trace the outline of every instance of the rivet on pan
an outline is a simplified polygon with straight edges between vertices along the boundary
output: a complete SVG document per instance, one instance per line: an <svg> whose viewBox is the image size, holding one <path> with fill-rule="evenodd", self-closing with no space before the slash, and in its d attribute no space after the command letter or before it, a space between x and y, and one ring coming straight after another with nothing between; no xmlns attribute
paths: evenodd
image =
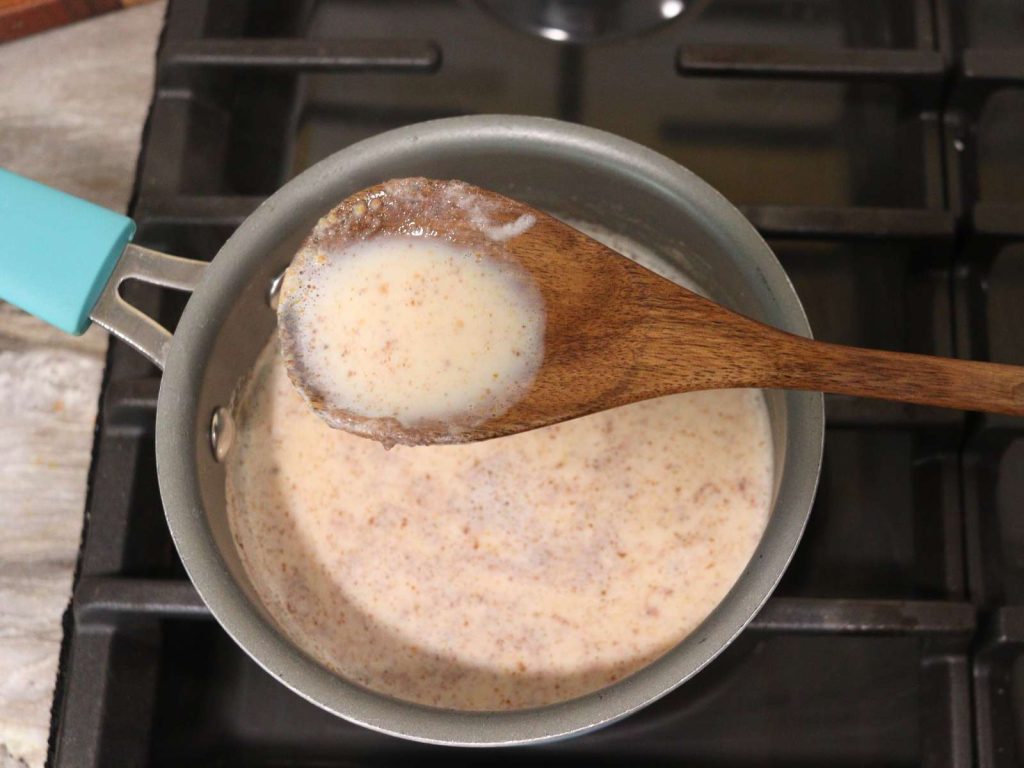
<svg viewBox="0 0 1024 768"><path fill-rule="evenodd" d="M229 410L224 407L218 407L214 412L211 420L210 433L211 446L215 459L222 463L227 456L233 442L235 430L233 418Z"/></svg>
<svg viewBox="0 0 1024 768"><path fill-rule="evenodd" d="M272 281L268 290L267 299L270 308L275 311L277 310L280 291L284 276L284 271L281 271Z"/></svg>

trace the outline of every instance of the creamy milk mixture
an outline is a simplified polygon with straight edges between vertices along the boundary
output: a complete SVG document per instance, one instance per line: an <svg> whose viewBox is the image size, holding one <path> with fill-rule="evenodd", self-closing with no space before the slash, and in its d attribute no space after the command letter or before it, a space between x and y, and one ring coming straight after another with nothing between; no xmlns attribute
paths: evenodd
<svg viewBox="0 0 1024 768"><path fill-rule="evenodd" d="M436 238L389 236L346 245L343 252L326 253L286 279L297 281L288 288L290 297L300 297L288 311L301 314L296 321L295 355L300 355L304 381L323 394L328 408L371 418L394 418L405 427L471 415L480 421L499 415L520 398L543 361L544 313L539 293L516 267L450 245Z"/></svg>
<svg viewBox="0 0 1024 768"><path fill-rule="evenodd" d="M289 381L274 339L262 355L238 411L240 430L227 464L228 516L245 566L263 603L299 647L345 678L399 698L449 709L496 710L536 706L567 699L606 686L656 659L693 630L720 601L746 565L765 527L770 505L772 465L767 415L761 393L753 390L692 393L643 402L515 436L475 444L384 449L378 443L329 427L311 411Z"/></svg>
<svg viewBox="0 0 1024 768"><path fill-rule="evenodd" d="M378 443L327 427L309 408L287 377L274 337L235 404L240 431L226 464L229 520L246 569L264 605L298 646L341 676L383 693L432 706L469 710L513 709L559 702L603 687L650 663L690 633L720 601L745 567L763 532L770 510L773 466L768 417L761 392L751 390L692 393L643 402L523 434L482 443L383 450ZM652 258L618 235L588 227L588 233L651 267ZM458 290L459 315L470 325L488 304ZM369 290L382 278L395 290L396 273L356 271L353 279Z"/></svg>

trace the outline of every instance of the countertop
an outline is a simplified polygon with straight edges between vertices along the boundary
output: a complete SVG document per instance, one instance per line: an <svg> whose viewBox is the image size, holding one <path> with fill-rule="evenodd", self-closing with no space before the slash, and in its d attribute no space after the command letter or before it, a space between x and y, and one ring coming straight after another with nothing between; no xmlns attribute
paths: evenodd
<svg viewBox="0 0 1024 768"><path fill-rule="evenodd" d="M0 301L0 639L0 768L42 767L46 756L52 699L62 636L61 623L68 601L82 530L87 478L107 339L97 328L78 338L68 337ZM111 14L0 46L0 166L116 210L125 210L131 193L142 130L153 88L154 54L164 15L163 2Z"/></svg>

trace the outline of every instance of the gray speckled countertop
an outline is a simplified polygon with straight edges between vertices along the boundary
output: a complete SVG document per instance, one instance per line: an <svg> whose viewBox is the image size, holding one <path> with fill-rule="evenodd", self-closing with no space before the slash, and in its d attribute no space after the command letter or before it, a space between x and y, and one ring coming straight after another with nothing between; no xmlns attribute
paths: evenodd
<svg viewBox="0 0 1024 768"><path fill-rule="evenodd" d="M44 765L61 637L61 618L69 600L72 576L81 536L86 485L107 336L95 328L79 338L70 338L0 301L0 768ZM152 91L154 53L164 14L163 2L116 13L0 46L0 166L114 209L125 210L131 192L142 129Z"/></svg>

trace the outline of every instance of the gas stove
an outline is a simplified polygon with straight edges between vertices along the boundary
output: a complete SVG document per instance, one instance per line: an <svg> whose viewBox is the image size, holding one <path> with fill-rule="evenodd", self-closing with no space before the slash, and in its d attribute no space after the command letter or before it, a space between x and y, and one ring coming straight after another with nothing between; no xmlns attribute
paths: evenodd
<svg viewBox="0 0 1024 768"><path fill-rule="evenodd" d="M170 0L133 207L141 245L208 260L245 216L286 180L327 155L383 130L437 117L487 112L544 115L598 127L647 145L695 171L737 204L769 241L793 279L819 339L872 347L1024 364L1024 130L1024 11L1012 0L676 1L333 0L329 2ZM465 751L415 744L353 726L303 701L256 666L213 621L184 574L166 529L156 481L153 438L158 371L120 342L111 343L92 470L85 538L64 642L50 753L52 766L379 765L437 760L457 764L656 764L1009 766L1024 761L1024 421L829 396L824 470L809 528L782 585L748 630L705 671L657 704L605 730L561 743L525 748ZM128 298L172 329L185 301L178 294L132 285Z"/></svg>

